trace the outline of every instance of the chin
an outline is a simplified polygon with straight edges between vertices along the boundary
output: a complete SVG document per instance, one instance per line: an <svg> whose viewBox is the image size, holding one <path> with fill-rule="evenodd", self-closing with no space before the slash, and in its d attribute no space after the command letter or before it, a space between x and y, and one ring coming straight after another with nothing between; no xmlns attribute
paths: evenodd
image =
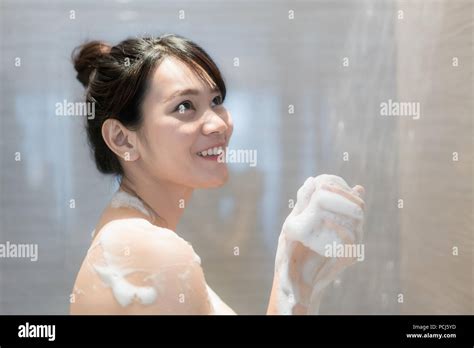
<svg viewBox="0 0 474 348"><path fill-rule="evenodd" d="M221 175L217 177L210 178L206 180L205 179L202 183L198 188L217 188L223 186L228 180L228 173L226 172L227 173Z"/></svg>

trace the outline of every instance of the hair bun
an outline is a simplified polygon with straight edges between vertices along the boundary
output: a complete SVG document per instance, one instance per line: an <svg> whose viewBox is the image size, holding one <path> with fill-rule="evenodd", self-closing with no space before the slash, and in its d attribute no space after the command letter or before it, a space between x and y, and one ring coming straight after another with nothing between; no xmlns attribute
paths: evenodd
<svg viewBox="0 0 474 348"><path fill-rule="evenodd" d="M91 41L75 48L72 54L73 64L74 62L74 67L77 72L76 78L81 82L83 86L87 88L89 83L89 79L91 74L97 67L98 59L109 53L111 49L111 46L101 41Z"/></svg>

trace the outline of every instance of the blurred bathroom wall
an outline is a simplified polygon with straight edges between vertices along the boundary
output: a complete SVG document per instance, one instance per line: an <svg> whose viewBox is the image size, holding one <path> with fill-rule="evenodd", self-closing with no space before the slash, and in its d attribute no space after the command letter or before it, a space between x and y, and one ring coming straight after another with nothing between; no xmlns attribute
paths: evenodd
<svg viewBox="0 0 474 348"><path fill-rule="evenodd" d="M55 116L56 102L82 100L83 90L76 79L69 57L73 48L88 39L102 39L114 44L128 36L155 35L170 32L186 36L203 46L220 66L228 86L227 108L231 111L235 125L231 148L257 149L258 165L232 164L229 183L220 189L196 191L177 230L201 257L207 281L222 298L240 314L265 313L270 290L278 235L297 191L307 177L329 172L343 177L352 186L358 183L366 187L365 260L350 268L327 289L320 311L326 314L382 314L448 312L472 312L472 258L472 161L472 144L467 139L472 133L472 26L472 4L465 1L462 10L446 1L420 1L422 7L394 1L135 1L0 1L1 136L0 141L0 242L39 243L39 261L0 259L0 314L67 314L71 287L90 242L90 234L102 210L117 187L113 179L98 174L88 152L82 118ZM421 120L381 117L379 104L389 99L422 102ZM435 64L449 64L451 55L460 55L459 70L444 69L444 81L432 79L441 75ZM433 290L436 280L456 280L455 292ZM442 260L454 242L465 252L456 259ZM448 144L455 144L462 161L442 163L453 150ZM423 269L436 256L439 278ZM422 159L415 157L414 149L429 151ZM431 56L429 65L419 63L420 55ZM432 197L447 199L448 210ZM406 207L398 209L397 200L403 197ZM439 309L433 308L435 301L445 301ZM404 19L399 19L399 9L404 9ZM422 43L433 51L421 51ZM403 303L399 303L399 293L405 294ZM446 86L461 86L456 91Z"/></svg>
<svg viewBox="0 0 474 348"><path fill-rule="evenodd" d="M420 102L422 111L419 120L406 119L399 123L399 147L400 177L399 198L404 200L404 207L400 211L400 273L403 298L402 312L409 314L423 313L432 314L474 314L473 267L473 136L473 1L402 2L397 7L405 12L405 17L397 26L397 33L398 96L400 100Z"/></svg>

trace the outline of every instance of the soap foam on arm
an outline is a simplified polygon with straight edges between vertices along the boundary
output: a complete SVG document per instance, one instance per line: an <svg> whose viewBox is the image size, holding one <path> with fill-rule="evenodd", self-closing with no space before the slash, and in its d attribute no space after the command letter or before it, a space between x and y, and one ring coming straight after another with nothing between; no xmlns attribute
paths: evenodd
<svg viewBox="0 0 474 348"><path fill-rule="evenodd" d="M222 302L206 284L199 257L195 253L190 244L181 238L173 231L153 225L144 219L133 218L112 221L103 227L89 250L76 281L71 306L71 314L212 314L221 307Z"/></svg>

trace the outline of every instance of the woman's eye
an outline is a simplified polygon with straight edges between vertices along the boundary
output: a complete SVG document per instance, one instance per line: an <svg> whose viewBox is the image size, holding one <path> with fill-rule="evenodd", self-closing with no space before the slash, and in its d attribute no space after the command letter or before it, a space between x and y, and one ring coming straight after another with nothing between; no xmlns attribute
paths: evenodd
<svg viewBox="0 0 474 348"><path fill-rule="evenodd" d="M193 109L193 105L190 101L186 101L181 103L175 108L175 111L178 111L180 113L184 113L186 110Z"/></svg>
<svg viewBox="0 0 474 348"><path fill-rule="evenodd" d="M223 103L222 98L219 94L218 96L216 96L213 100L213 106L220 105Z"/></svg>

